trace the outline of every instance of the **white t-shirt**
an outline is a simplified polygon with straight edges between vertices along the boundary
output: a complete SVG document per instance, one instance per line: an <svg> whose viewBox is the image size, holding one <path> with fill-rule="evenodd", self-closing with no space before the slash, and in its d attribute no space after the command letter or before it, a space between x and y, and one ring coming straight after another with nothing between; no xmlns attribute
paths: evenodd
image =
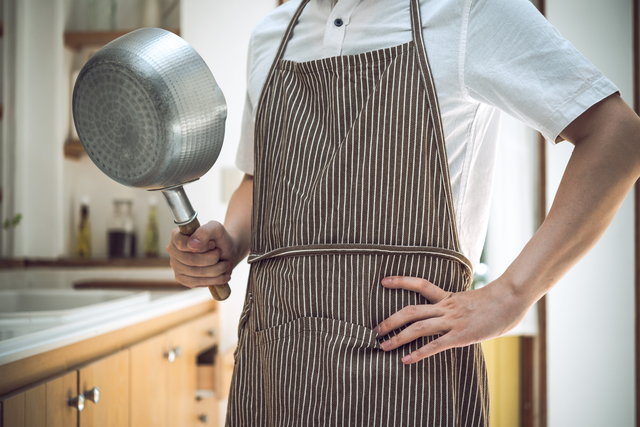
<svg viewBox="0 0 640 427"><path fill-rule="evenodd" d="M592 64L558 33L528 0L421 0L423 33L440 105L447 149L454 204L462 252L475 266L479 261L488 222L498 123L496 109L502 110L538 130L550 141L555 141L562 130L589 107L618 90L616 86L602 75ZM283 59L301 62L340 55L350 55L399 45L411 41L410 0L339 0L335 6L333 0L311 0L302 13L287 46ZM247 94L236 164L244 173L253 174L253 160L255 109L265 81L284 33L301 0L292 0L278 8L259 23L252 34L248 56ZM339 18L345 23L339 27L334 22Z"/></svg>

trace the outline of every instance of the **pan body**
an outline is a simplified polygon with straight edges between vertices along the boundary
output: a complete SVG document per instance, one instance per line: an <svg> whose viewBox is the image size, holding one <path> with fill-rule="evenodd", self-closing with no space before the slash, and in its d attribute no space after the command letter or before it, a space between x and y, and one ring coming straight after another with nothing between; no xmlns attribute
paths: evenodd
<svg viewBox="0 0 640 427"><path fill-rule="evenodd" d="M222 92L204 61L192 47L177 35L158 28L144 28L127 34L106 45L90 58L79 74L74 89L72 107L75 124L80 139L89 157L107 176L124 185L151 190L163 189L195 180L207 172L216 161L222 146L227 108Z"/></svg>

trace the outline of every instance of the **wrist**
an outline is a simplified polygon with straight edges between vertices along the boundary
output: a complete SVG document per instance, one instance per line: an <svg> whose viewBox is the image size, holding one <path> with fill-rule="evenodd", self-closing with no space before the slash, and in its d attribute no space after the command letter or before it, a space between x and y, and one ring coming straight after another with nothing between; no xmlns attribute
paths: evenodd
<svg viewBox="0 0 640 427"><path fill-rule="evenodd" d="M536 282L537 277L529 277L521 271L518 271L510 266L496 281L501 293L522 307L527 309L534 305L546 292L540 290L541 287Z"/></svg>
<svg viewBox="0 0 640 427"><path fill-rule="evenodd" d="M230 240L231 252L231 259L228 260L232 263L233 269L237 265L248 255L249 249L249 243L248 239L245 239L242 233L235 232L235 230L231 229L228 232Z"/></svg>

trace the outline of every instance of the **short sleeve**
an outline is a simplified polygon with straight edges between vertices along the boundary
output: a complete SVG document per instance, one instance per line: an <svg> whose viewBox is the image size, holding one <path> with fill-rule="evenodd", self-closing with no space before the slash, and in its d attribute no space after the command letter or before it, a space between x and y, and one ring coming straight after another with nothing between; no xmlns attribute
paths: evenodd
<svg viewBox="0 0 640 427"><path fill-rule="evenodd" d="M254 109L252 102L248 93L247 92L243 114L241 128L240 139L236 156L236 166L242 171L249 175L253 175L254 171L254 134L255 122L253 113Z"/></svg>
<svg viewBox="0 0 640 427"><path fill-rule="evenodd" d="M467 29L466 45L463 51L463 86L471 97L478 101L494 106L539 131L550 141L557 142L559 133L576 118L594 104L618 91L617 87L610 81L549 23L528 0L475 0L470 10Z"/></svg>
<svg viewBox="0 0 640 427"><path fill-rule="evenodd" d="M254 141L255 123L254 106L250 95L249 86L249 78L252 65L252 55L253 37L252 35L248 50L247 67L247 93L245 98L245 102L241 126L240 139L236 156L236 166L242 171L249 175L253 175L254 171Z"/></svg>

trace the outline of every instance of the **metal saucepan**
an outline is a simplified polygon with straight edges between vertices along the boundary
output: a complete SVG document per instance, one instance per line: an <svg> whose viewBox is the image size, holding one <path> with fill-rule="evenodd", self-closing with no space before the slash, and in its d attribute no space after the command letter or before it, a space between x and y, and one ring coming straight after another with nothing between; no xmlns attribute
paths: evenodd
<svg viewBox="0 0 640 427"><path fill-rule="evenodd" d="M75 83L72 106L75 125L81 142L90 158L108 177L127 186L162 192L183 235L191 235L200 225L182 185L198 179L213 166L222 147L227 110L224 96L208 67L196 51L180 37L168 31L157 28L143 28L129 33L104 46L92 56L82 69ZM225 300L230 294L229 285L208 286L215 300Z"/></svg>

